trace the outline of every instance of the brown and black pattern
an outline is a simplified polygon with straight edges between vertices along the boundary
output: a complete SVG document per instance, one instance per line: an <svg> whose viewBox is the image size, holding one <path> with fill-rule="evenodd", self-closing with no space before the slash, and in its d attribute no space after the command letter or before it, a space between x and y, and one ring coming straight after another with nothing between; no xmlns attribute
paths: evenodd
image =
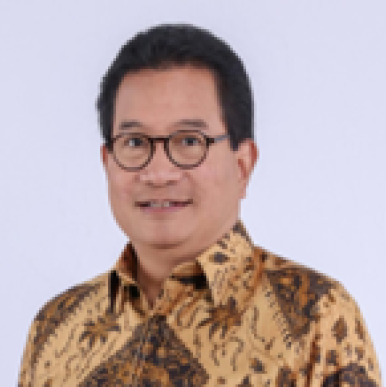
<svg viewBox="0 0 386 387"><path fill-rule="evenodd" d="M210 316L199 323L197 327L200 328L200 327L209 326L209 338L212 338L216 332L221 330L221 338L224 338L227 333L232 327L241 325L243 311L238 310L236 301L233 297L229 297L226 304L211 308L207 310L209 312Z"/></svg>
<svg viewBox="0 0 386 387"><path fill-rule="evenodd" d="M117 321L117 314L107 311L103 316L99 316L95 321L89 320L84 323L84 330L82 334L79 339L79 343L80 342L86 341L90 350L96 344L98 340L103 344L107 341L108 337L111 332L120 332L121 328Z"/></svg>
<svg viewBox="0 0 386 387"><path fill-rule="evenodd" d="M245 228L241 222L237 222L233 228L232 231L234 234L237 234L241 236L248 244L252 244L253 243L250 237Z"/></svg>
<svg viewBox="0 0 386 387"><path fill-rule="evenodd" d="M228 355L228 351L231 356L230 364L232 367L232 369L235 373L238 369L238 366L240 363L239 359L245 348L246 347L245 342L236 336L232 336L225 341L220 344L215 343L211 352L211 357L214 363L218 366L220 365L219 359L224 357Z"/></svg>
<svg viewBox="0 0 386 387"><path fill-rule="evenodd" d="M50 335L54 334L56 330L70 315L74 313L80 304L91 294L97 292L102 285L102 283L97 283L90 285L87 284L76 286L56 297L44 306L35 318L35 322L37 326L36 335L34 339L34 348L31 357L32 364L35 364Z"/></svg>
<svg viewBox="0 0 386 387"><path fill-rule="evenodd" d="M380 386L379 368L373 347L360 312L348 293L338 283L307 269L250 245L250 240L241 224L237 224L231 232L199 256L196 261L175 268L158 297L158 309L140 308L143 300L130 268L130 257L123 257L113 271L90 282L72 289L53 300L38 315L29 336L19 380L19 387L38 385L53 386L192 386L250 386L254 385L275 386L315 385L336 386Z"/></svg>
<svg viewBox="0 0 386 387"><path fill-rule="evenodd" d="M340 317L335 323L332 328L333 335L335 338L338 344L340 344L347 336L347 325L345 319L342 317Z"/></svg>
<svg viewBox="0 0 386 387"><path fill-rule="evenodd" d="M199 290L206 289L207 287L207 279L205 275L206 274L200 273L202 274L197 274L188 276L178 275L172 275L170 278L184 285L185 286L192 286L195 290Z"/></svg>
<svg viewBox="0 0 386 387"><path fill-rule="evenodd" d="M265 367L261 360L257 358L253 358L251 361L251 362L250 366L253 371L258 374L265 373Z"/></svg>
<svg viewBox="0 0 386 387"><path fill-rule="evenodd" d="M251 385L250 377L248 376L246 376L242 381L241 383L236 386L239 387L253 387L252 383Z"/></svg>
<svg viewBox="0 0 386 387"><path fill-rule="evenodd" d="M335 350L329 350L327 353L326 357L326 361L327 365L339 366L338 365L338 358L337 351Z"/></svg>
<svg viewBox="0 0 386 387"><path fill-rule="evenodd" d="M329 294L330 290L335 287L334 283L323 276L309 269L300 267L289 267L275 271L267 270L267 275L274 291L281 310L290 328L292 339L297 340L309 332L311 322L318 321L319 317L318 304L321 298Z"/></svg>
<svg viewBox="0 0 386 387"><path fill-rule="evenodd" d="M89 374L79 387L88 387L105 385L118 386L126 385L131 380L135 380L138 386L184 386L189 387L205 385L209 377L205 369L185 346L161 316L157 316L136 328L130 340L116 353ZM136 369L132 364L137 364ZM134 371L138 374L133 375Z"/></svg>
<svg viewBox="0 0 386 387"><path fill-rule="evenodd" d="M249 236L241 222L237 222L229 233L225 234L221 240L217 242L217 246L220 247L220 250L215 252L210 258L211 262L218 264L223 264L229 262L230 258L227 253L229 252L234 253L234 249L232 245L229 244L230 236L231 234L236 235L246 242L248 244L253 244Z"/></svg>
<svg viewBox="0 0 386 387"><path fill-rule="evenodd" d="M365 342L365 330L362 323L356 317L355 324L355 332L358 337L361 341Z"/></svg>
<svg viewBox="0 0 386 387"><path fill-rule="evenodd" d="M357 356L358 361L362 360L364 356L364 349L361 347L356 347L355 350L355 352Z"/></svg>
<svg viewBox="0 0 386 387"><path fill-rule="evenodd" d="M310 356L312 363L316 364L317 362L318 364L321 362L322 358L322 352L321 348L318 344L314 343L312 347L311 356Z"/></svg>
<svg viewBox="0 0 386 387"><path fill-rule="evenodd" d="M328 376L324 379L322 386L325 387L338 387L344 385L355 387L378 387L377 383L369 377L364 367L359 365L355 363L351 363Z"/></svg>
<svg viewBox="0 0 386 387"><path fill-rule="evenodd" d="M218 264L222 264L228 262L230 258L229 257L229 256L220 251L218 252L216 252L212 255L211 260L214 263Z"/></svg>
<svg viewBox="0 0 386 387"><path fill-rule="evenodd" d="M278 376L276 382L276 386L279 387L295 387L296 385L296 378L293 374L291 369L288 367L284 367L279 370Z"/></svg>

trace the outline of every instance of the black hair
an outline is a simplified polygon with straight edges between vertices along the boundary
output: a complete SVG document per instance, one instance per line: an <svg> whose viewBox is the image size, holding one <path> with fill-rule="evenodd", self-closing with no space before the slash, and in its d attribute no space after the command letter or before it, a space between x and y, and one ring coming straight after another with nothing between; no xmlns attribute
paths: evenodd
<svg viewBox="0 0 386 387"><path fill-rule="evenodd" d="M143 69L165 69L175 66L192 65L210 70L213 74L215 79L224 122L229 134L232 148L237 149L239 143L248 138L253 138L253 98L249 79L242 62L235 52L224 42L208 31L194 26L176 24L178 25L160 25L139 33L126 43L121 49L103 78L97 103L97 107L102 136L107 144L111 141L115 99L120 84L126 74L139 71Z"/></svg>

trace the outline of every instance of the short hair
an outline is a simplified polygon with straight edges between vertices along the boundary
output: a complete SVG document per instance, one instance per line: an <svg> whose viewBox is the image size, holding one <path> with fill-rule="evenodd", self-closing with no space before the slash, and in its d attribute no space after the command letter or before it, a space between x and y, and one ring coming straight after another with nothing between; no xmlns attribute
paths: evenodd
<svg viewBox="0 0 386 387"><path fill-rule="evenodd" d="M242 61L228 44L218 38L208 31L191 25L177 24L175 25L159 25L137 34L124 45L102 79L97 105L100 127L103 139L107 144L111 141L114 113L114 108L117 91L125 75L145 69L157 69L161 70L176 66L190 65L210 70L214 76L223 120L229 134L231 147L235 150L242 141L248 138L253 139L253 98L250 82Z"/></svg>

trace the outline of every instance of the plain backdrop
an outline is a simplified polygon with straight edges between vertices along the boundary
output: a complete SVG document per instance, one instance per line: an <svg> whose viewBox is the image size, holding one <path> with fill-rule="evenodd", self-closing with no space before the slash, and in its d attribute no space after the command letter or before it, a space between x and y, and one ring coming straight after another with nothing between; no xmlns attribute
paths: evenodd
<svg viewBox="0 0 386 387"><path fill-rule="evenodd" d="M261 156L242 207L242 218L255 242L271 251L316 269L340 281L357 300L371 333L384 373L386 369L385 307L386 211L386 1L341 0L327 1L258 1L173 0L155 1L16 1L0 0L0 112L1 138L0 165L1 187L0 191L1 237L0 249L1 341L1 386L15 386L22 352L30 323L40 307L57 293L109 269L117 258L127 240L114 222L109 209L104 172L100 160L100 138L95 107L101 77L123 43L137 32L155 24L183 22L205 27L229 42L244 61L255 91L255 133Z"/></svg>

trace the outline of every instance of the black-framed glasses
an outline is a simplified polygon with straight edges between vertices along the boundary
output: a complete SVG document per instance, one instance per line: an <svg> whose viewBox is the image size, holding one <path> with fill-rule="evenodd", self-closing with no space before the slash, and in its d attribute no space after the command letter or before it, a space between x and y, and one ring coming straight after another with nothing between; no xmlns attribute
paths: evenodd
<svg viewBox="0 0 386 387"><path fill-rule="evenodd" d="M208 152L209 146L230 137L227 133L216 137L210 137L198 130L178 130L167 136L152 137L142 133L129 132L120 134L111 139L106 145L107 149L113 156L117 164L123 169L129 171L137 171L149 164L155 152L156 146L156 142L163 142L165 152L171 162L180 168L185 169L190 169L196 167L202 163L206 157Z"/></svg>

